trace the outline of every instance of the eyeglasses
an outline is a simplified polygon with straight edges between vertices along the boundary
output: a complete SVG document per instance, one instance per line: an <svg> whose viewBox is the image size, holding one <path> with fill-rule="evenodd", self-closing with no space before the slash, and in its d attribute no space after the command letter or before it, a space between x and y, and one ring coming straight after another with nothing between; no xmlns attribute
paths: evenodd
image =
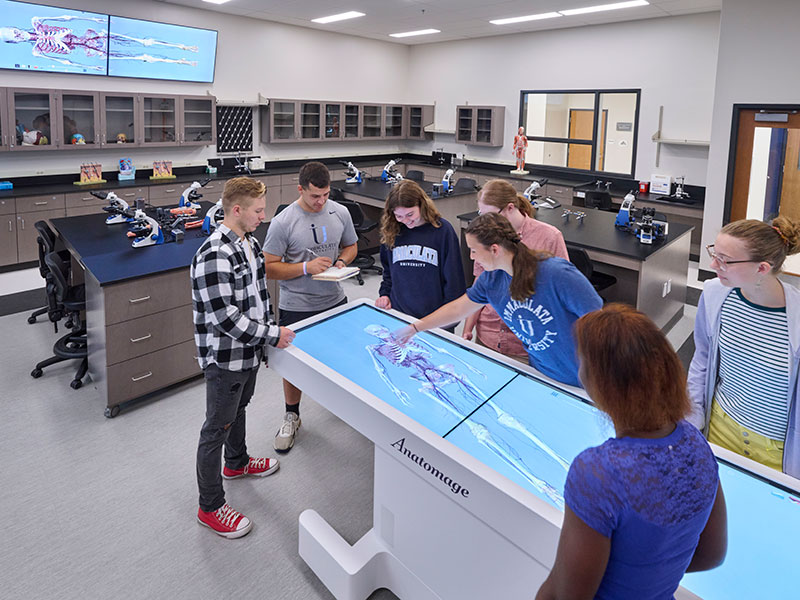
<svg viewBox="0 0 800 600"><path fill-rule="evenodd" d="M705 247L709 256L712 260L716 260L719 266L719 271L727 271L728 266L733 264L759 262L755 260L728 260L718 255L714 248L715 244L710 244Z"/></svg>

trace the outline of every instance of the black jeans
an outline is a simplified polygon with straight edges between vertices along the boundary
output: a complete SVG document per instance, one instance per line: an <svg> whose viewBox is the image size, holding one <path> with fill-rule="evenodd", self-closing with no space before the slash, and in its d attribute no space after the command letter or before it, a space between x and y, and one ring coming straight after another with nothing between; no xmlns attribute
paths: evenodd
<svg viewBox="0 0 800 600"><path fill-rule="evenodd" d="M199 505L202 511L214 511L225 505L225 497L222 483L221 466L222 450L224 445L225 465L232 469L242 469L249 461L245 440L246 428L245 410L253 394L259 367L246 371L238 372L221 369L215 364L211 364L204 371L206 386L206 418L201 430L198 447L196 467L199 492Z"/></svg>

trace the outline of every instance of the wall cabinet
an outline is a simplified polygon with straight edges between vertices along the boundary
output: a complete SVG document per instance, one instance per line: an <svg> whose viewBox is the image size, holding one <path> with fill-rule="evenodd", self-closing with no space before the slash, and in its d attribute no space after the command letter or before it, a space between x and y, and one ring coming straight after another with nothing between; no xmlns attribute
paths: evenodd
<svg viewBox="0 0 800 600"><path fill-rule="evenodd" d="M406 107L399 105L384 105L384 120L383 137L387 139L403 139L405 136L405 121Z"/></svg>
<svg viewBox="0 0 800 600"><path fill-rule="evenodd" d="M425 127L433 123L434 115L434 106L430 105L425 105L421 106L407 106L407 111L405 115L406 119L406 138L411 139L422 140L426 139Z"/></svg>
<svg viewBox="0 0 800 600"><path fill-rule="evenodd" d="M502 146L503 142L505 107L497 106L456 106L456 141L471 145Z"/></svg>
<svg viewBox="0 0 800 600"><path fill-rule="evenodd" d="M343 139L348 139L353 140L362 138L361 129L361 116L362 112L360 104L347 103L343 104L344 110L344 122Z"/></svg>
<svg viewBox="0 0 800 600"><path fill-rule="evenodd" d="M216 143L216 99L210 96L161 96L90 91L8 88L0 90L0 150L23 151L38 151L50 149L69 149L70 151L120 145L141 146L209 145Z"/></svg>
<svg viewBox="0 0 800 600"><path fill-rule="evenodd" d="M371 139L382 138L383 105L372 104L362 104L362 139Z"/></svg>

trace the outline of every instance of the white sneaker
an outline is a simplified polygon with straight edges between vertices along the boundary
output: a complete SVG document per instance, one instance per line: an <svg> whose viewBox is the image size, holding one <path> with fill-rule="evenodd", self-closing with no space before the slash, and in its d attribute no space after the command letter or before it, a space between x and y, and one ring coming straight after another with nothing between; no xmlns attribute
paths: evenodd
<svg viewBox="0 0 800 600"><path fill-rule="evenodd" d="M285 414L283 423L276 435L274 439L274 449L278 452L285 453L289 451L293 446L297 430L299 429L301 422L299 415L293 412L287 411Z"/></svg>

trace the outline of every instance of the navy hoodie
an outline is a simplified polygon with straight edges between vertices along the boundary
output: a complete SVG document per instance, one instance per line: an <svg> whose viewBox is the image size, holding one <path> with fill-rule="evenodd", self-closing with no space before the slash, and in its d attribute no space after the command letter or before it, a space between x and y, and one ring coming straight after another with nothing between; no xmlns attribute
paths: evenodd
<svg viewBox="0 0 800 600"><path fill-rule="evenodd" d="M437 228L428 223L411 229L402 224L393 249L381 245L380 256L383 267L383 279L379 292L379 296L389 296L392 308L420 319L445 304L462 296L466 289L458 237L450 223L440 218L441 225Z"/></svg>

